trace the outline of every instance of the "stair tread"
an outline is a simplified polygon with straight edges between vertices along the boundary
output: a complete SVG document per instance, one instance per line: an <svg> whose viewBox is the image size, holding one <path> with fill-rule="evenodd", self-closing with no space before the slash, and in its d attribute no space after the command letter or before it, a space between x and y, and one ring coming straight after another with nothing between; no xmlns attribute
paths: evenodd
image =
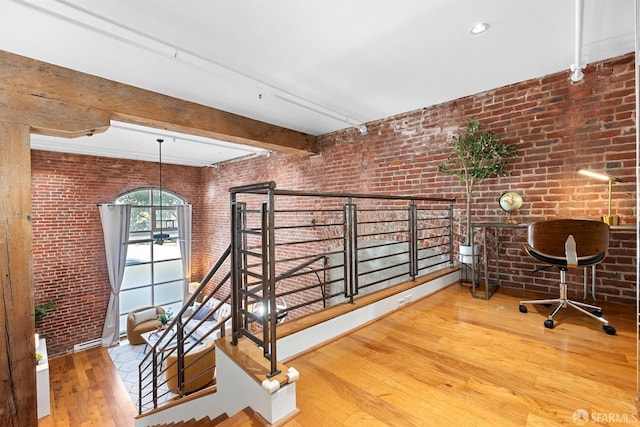
<svg viewBox="0 0 640 427"><path fill-rule="evenodd" d="M219 424L219 427L236 427L261 425L265 425L264 420L255 413L250 407L247 407L230 417L226 420ZM251 422L251 424L247 423Z"/></svg>

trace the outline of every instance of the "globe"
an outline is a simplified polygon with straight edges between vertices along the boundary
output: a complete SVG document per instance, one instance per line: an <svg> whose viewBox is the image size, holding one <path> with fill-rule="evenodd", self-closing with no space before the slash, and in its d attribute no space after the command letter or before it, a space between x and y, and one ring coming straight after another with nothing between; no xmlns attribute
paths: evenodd
<svg viewBox="0 0 640 427"><path fill-rule="evenodd" d="M506 192L502 194L499 200L500 207L507 212L517 212L522 205L522 199L520 195L514 192Z"/></svg>
<svg viewBox="0 0 640 427"><path fill-rule="evenodd" d="M501 195L499 200L499 204L502 209L508 213L507 219L504 221L508 224L518 224L518 220L516 219L519 209L522 205L522 199L520 195L514 192L506 192Z"/></svg>

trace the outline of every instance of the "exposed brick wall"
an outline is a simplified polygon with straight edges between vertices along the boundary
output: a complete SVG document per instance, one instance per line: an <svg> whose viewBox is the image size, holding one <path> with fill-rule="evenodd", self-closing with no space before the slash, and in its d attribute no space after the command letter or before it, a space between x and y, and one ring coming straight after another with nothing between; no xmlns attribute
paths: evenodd
<svg viewBox="0 0 640 427"><path fill-rule="evenodd" d="M48 350L52 356L72 351L75 344L101 337L110 291L106 266L102 231L97 204L113 202L121 194L137 187L152 187L158 185L158 168L156 163L132 161L39 151L32 151L32 201L35 304L42 304L54 300L58 307L46 315L36 331L48 336ZM194 228L198 227L201 210L199 196L200 169L173 165L163 165L163 188L174 192L183 197L194 206ZM196 239L194 252L200 252Z"/></svg>
<svg viewBox="0 0 640 427"><path fill-rule="evenodd" d="M402 114L367 124L369 132L364 137L353 129L320 136L321 150L317 155L305 157L278 154L225 163L218 169L208 169L203 175L203 205L213 207L204 214L203 223L208 235L215 236L211 257L203 259L205 265L211 264L229 242L229 187L273 180L283 189L456 197L456 234L464 234L465 199L464 190L458 179L439 172L437 168L451 153L451 137L463 131L468 119L480 119L484 129L492 131L506 143L518 145L518 156L507 161L511 176L493 178L478 186L474 194L472 214L474 221L499 221L506 217L496 203L501 193L510 190L520 193L525 201L520 214L523 221L560 217L597 218L606 213L606 184L577 175L576 170L585 166L621 178L623 182L614 185L612 209L620 216L621 223L635 223L635 134L634 63L632 53L621 57L589 65L581 82L571 83L568 71L500 88L435 106ZM598 269L597 298L615 302L635 303L635 234L613 233L609 259ZM522 255L520 247L525 230L515 232L503 231L506 252L500 256L503 261L503 286L557 294L557 274L553 272L529 273L536 267L528 257ZM582 276L569 276L576 284L571 287L571 293L582 292Z"/></svg>
<svg viewBox="0 0 640 427"><path fill-rule="evenodd" d="M577 175L574 170L585 165L624 179L613 187L613 208L623 223L635 223L635 114L633 54L587 66L584 80L574 85L566 71L366 124L370 132L364 136L352 129L320 136L321 149L317 155L301 157L276 153L223 163L219 169L163 166L163 186L187 199L194 207L193 279L201 279L229 243L229 187L272 180L284 189L456 197L456 232L459 237L464 231L464 195L462 186L454 177L438 172L437 167L451 152L451 136L460 133L469 118L479 119L486 129L494 132L506 143L518 145L518 157L508 161L511 176L491 179L476 189L472 216L479 221L500 220L505 214L498 208L497 199L504 190L518 191L523 197L522 219L575 216L594 218L606 213L606 185ZM37 332L50 334L49 344L52 355L71 351L74 344L101 337L109 290L97 204L111 202L120 194L134 188L157 185L157 164L36 151L32 153L35 302L39 304L54 300L59 306L47 315ZM632 304L635 300L635 234L614 233L608 260L598 269L598 299ZM530 273L535 266L520 250L524 229L513 233L504 231L503 286L557 293L555 272ZM573 293L582 290L582 277L571 275Z"/></svg>

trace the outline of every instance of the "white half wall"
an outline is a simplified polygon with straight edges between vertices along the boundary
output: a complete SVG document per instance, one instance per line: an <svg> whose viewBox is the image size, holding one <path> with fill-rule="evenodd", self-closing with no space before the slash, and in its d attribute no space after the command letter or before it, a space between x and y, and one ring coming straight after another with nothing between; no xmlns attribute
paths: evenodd
<svg viewBox="0 0 640 427"><path fill-rule="evenodd" d="M392 311L399 309L404 305L413 301L427 296L454 283L459 281L460 275L459 270L449 274L381 300L375 303L367 305L304 330L279 339L277 343L277 354L280 361L291 358L307 350L348 332L366 323L383 316Z"/></svg>
<svg viewBox="0 0 640 427"><path fill-rule="evenodd" d="M275 423L296 411L296 381L287 384L273 393L269 393L253 377L249 375L223 352L216 348L216 364L217 392L189 402L135 420L135 427L145 427L194 418L199 419L207 416L214 418L223 413L231 416L249 406L270 423ZM416 300L427 296L459 281L460 272L456 271L449 274L342 315L278 340L277 347L279 361L291 358L309 349L331 340Z"/></svg>
<svg viewBox="0 0 640 427"><path fill-rule="evenodd" d="M217 392L146 416L135 421L135 427L147 427L194 418L198 420L207 416L213 419L223 413L232 416L249 406L267 421L272 424L296 411L296 382L290 382L272 393L264 389L261 384L256 381L253 376L249 375L223 352L216 348L216 370Z"/></svg>

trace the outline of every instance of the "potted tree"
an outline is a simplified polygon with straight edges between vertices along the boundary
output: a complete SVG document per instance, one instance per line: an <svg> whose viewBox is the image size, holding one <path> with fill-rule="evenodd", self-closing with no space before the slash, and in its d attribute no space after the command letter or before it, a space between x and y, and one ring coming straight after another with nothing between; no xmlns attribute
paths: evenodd
<svg viewBox="0 0 640 427"><path fill-rule="evenodd" d="M477 255L473 250L473 239L471 227L471 213L472 195L474 188L489 177L508 175L505 158L516 156L516 145L505 145L492 132L480 131L481 126L478 120L469 120L464 135L453 136L453 145L454 155L448 158L446 162L439 165L439 171L459 178L464 184L466 196L466 228L464 244L461 248L461 253L466 252L471 256L460 261L467 263L473 262L472 257Z"/></svg>

